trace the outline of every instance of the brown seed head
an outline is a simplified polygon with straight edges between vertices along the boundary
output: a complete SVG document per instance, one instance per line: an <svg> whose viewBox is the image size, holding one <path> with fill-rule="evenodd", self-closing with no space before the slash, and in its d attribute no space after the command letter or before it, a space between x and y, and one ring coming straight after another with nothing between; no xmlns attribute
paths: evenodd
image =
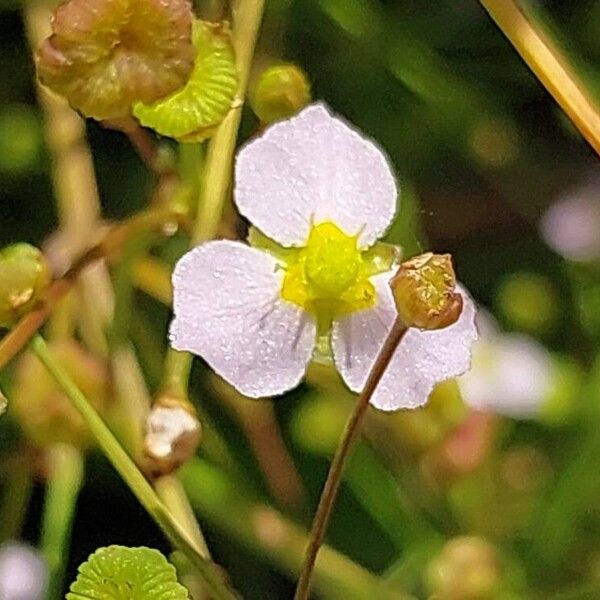
<svg viewBox="0 0 600 600"><path fill-rule="evenodd" d="M399 315L407 326L430 330L442 329L456 322L461 314L463 303L461 294L456 291L456 279L450 254L441 255L427 253L413 258L403 263L397 273L390 282L391 288Z"/></svg>
<svg viewBox="0 0 600 600"><path fill-rule="evenodd" d="M131 104L137 101L151 103L171 93L185 84L192 69L195 55L191 40L192 10L188 0L70 0L56 8L52 24L53 34L42 43L37 54L38 75L42 83L67 98L73 107L87 116L100 120L127 118L131 112Z"/></svg>

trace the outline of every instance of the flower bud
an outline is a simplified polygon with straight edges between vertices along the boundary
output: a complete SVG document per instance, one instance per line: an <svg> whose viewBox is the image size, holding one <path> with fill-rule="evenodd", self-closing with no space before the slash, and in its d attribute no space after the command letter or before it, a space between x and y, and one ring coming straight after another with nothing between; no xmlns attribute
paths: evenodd
<svg viewBox="0 0 600 600"><path fill-rule="evenodd" d="M17 243L0 250L0 326L8 327L31 309L45 292L51 280L51 275L49 266L40 250L26 243Z"/></svg>
<svg viewBox="0 0 600 600"><path fill-rule="evenodd" d="M456 322L461 314L463 303L461 294L455 291L456 279L450 254L438 255L431 253L427 253L413 258L401 264L400 268L390 283L397 310L407 327L416 327L429 330L442 329Z"/></svg>
<svg viewBox="0 0 600 600"><path fill-rule="evenodd" d="M38 359L31 353L24 353L17 365L15 384L11 394L9 408L30 440L41 446L47 446L59 442L68 443L78 448L85 448L91 441L90 433L82 418L53 378ZM50 349L56 360L66 371L93 406L100 411L103 407L107 396L108 372L104 363L84 350L80 345L70 339L57 342L50 342Z"/></svg>
<svg viewBox="0 0 600 600"><path fill-rule="evenodd" d="M147 470L155 477L171 473L193 456L199 444L201 435L201 426L194 409L190 403L184 400L168 396L160 396L156 401L146 421L146 430L144 442L146 457L148 461Z"/></svg>
<svg viewBox="0 0 600 600"><path fill-rule="evenodd" d="M126 119L131 115L131 104L138 101L151 103L173 92L185 84L194 65L194 51L191 38L192 10L188 0L70 0L56 8L52 24L53 34L41 44L37 54L37 68L40 82L66 97L73 107L87 116L100 120Z"/></svg>
<svg viewBox="0 0 600 600"><path fill-rule="evenodd" d="M262 72L250 96L250 102L253 110L260 120L265 124L289 118L306 106L311 100L310 87L305 73L298 67L292 64L283 64L269 67Z"/></svg>
<svg viewBox="0 0 600 600"><path fill-rule="evenodd" d="M440 600L483 600L494 597L499 587L501 576L501 571L496 549L490 544L481 538L473 536L456 537L447 543L436 558L429 564L426 574L427 586L432 594Z"/></svg>

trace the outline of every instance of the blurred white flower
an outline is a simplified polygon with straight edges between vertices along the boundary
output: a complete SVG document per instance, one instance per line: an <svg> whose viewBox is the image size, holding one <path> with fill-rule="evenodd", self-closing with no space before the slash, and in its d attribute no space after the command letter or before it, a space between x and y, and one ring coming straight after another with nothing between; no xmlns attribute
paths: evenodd
<svg viewBox="0 0 600 600"><path fill-rule="evenodd" d="M259 397L279 395L300 383L318 341L331 332L330 343L335 364L350 390L360 391L397 313L388 283L394 272L395 256L386 245L377 243L392 221L397 207L397 189L389 164L380 149L340 119L332 116L323 104L315 104L289 120L274 125L240 151L236 162L235 201L239 209L262 233L250 233L254 248L235 241L214 241L200 245L180 259L173 276L175 317L169 334L174 348L199 354L221 376L246 396ZM408 330L371 402L384 411L423 405L435 384L463 373L470 364L470 346L476 337L473 302L463 291L464 309L457 323L437 331Z"/></svg>
<svg viewBox="0 0 600 600"><path fill-rule="evenodd" d="M41 600L45 597L48 575L45 563L39 554L32 548L25 544L12 541L0 546L0 599L5 600Z"/></svg>
<svg viewBox="0 0 600 600"><path fill-rule="evenodd" d="M540 226L543 237L549 246L565 258L575 261L591 261L600 259L600 175L595 174L584 183L573 189L561 199L552 205L543 216Z"/></svg>
<svg viewBox="0 0 600 600"><path fill-rule="evenodd" d="M555 381L552 355L540 344L528 336L514 333L500 333L491 317L479 310L477 320L480 337L473 347L472 368L458 380L463 397L466 403L475 409L499 413L516 418L529 418L538 416L543 405L550 398Z"/></svg>

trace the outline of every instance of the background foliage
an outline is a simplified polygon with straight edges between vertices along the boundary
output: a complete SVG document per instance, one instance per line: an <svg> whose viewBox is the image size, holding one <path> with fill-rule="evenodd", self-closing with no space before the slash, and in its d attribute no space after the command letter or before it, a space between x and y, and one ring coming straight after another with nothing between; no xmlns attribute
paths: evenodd
<svg viewBox="0 0 600 600"><path fill-rule="evenodd" d="M597 359L600 324L600 276L595 266L569 264L545 245L537 228L545 209L575 185L598 172L597 159L475 0L270 0L259 43L256 68L284 58L301 66L309 77L314 98L322 99L378 141L390 156L403 187L401 213L388 237L412 254L423 248L453 253L460 278L505 329L530 333L562 360L575 364L584 376L580 389L567 382L573 403L560 408L560 419L518 421L499 417L481 434L486 442L474 447L476 467L455 469L438 460L443 446L469 418L452 384L445 386L425 411L372 420L350 466L329 534L330 544L371 571L387 576L418 597L427 597L439 567L434 561L445 541L459 535L481 536L496 548L501 581L493 598L599 598L600 590L600 364ZM206 418L205 439L196 462L183 475L215 559L227 569L235 585L250 599L289 598L292 587L287 549L267 538L274 530L268 513L253 513L246 501L274 507L306 528L327 469L328 459L350 400L330 374L316 376L273 406L286 443L300 475L304 494L280 479L278 466L256 456L252 438L263 434L249 428L254 408L233 395L196 360L192 378L192 396ZM23 240L40 246L57 225L46 149L33 84L33 68L18 2L2 0L0 34L0 245ZM76 567L100 545L145 545L170 551L159 532L100 455L92 452L87 459L85 483L77 506L67 579L73 581ZM146 204L153 182L124 135L87 123L105 217L114 220L131 214ZM600 3L594 0L536 2L541 25L553 34L594 91L600 88ZM44 487L38 452L23 439L15 422L4 418L0 424L0 480L9 494L16 471L31 469L35 482L24 519L23 538L37 543ZM169 311L140 292L135 295L135 310L142 314L132 334L149 383L156 387ZM506 287L514 274L538 275L534 288ZM183 242L176 237L158 250L166 261L181 252ZM249 109L245 115L241 134L247 138L258 126ZM223 235L244 231L243 224L227 219ZM488 565L487 549L475 548L473 561ZM214 10L215 2L199 2L199 12ZM0 380L9 390L12 374L9 369ZM334 586L328 597L348 598ZM541 325L535 320L541 310L550 315ZM274 469L270 485L263 469Z"/></svg>

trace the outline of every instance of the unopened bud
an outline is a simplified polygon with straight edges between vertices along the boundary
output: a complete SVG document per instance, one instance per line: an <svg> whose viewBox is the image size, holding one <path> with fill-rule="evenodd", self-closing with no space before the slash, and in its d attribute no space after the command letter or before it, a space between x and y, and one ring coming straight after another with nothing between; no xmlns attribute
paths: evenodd
<svg viewBox="0 0 600 600"><path fill-rule="evenodd" d="M269 67L261 74L250 98L252 109L263 123L269 123L291 117L307 105L311 99L310 87L305 73L298 67L292 64L283 64Z"/></svg>
<svg viewBox="0 0 600 600"><path fill-rule="evenodd" d="M15 384L10 396L9 410L15 417L30 440L41 446L47 446L59 442L68 443L78 448L84 448L91 443L91 435L82 418L53 378L38 359L29 351L22 356L17 366ZM105 363L85 350L74 341L66 340L49 343L50 349L58 364L65 370L92 405L101 412L107 398L108 372Z"/></svg>
<svg viewBox="0 0 600 600"><path fill-rule="evenodd" d="M27 243L17 243L0 250L0 326L8 327L32 308L46 290L51 280L50 269L41 251Z"/></svg>
<svg viewBox="0 0 600 600"><path fill-rule="evenodd" d="M435 559L429 565L426 573L427 585L431 593L440 600L483 600L494 597L499 588L501 577L501 570L496 550L493 546L481 538L473 536L456 537L447 543Z"/></svg>
<svg viewBox="0 0 600 600"><path fill-rule="evenodd" d="M195 63L191 35L193 13L189 0L68 0L56 9L52 23L53 34L41 44L37 56L37 66L40 82L66 97L73 107L87 116L100 120L126 119L130 117L132 103L137 101L151 103L173 92L185 84Z"/></svg>
<svg viewBox="0 0 600 600"><path fill-rule="evenodd" d="M146 456L149 462L148 470L154 477L171 473L194 455L200 441L201 433L201 426L193 407L186 401L177 398L166 396L160 396L156 401L146 421L146 430L144 443Z"/></svg>
<svg viewBox="0 0 600 600"><path fill-rule="evenodd" d="M397 273L390 282L391 288L399 315L407 327L415 327L429 330L442 329L456 322L461 315L463 303L461 294L456 291L456 279L450 254L438 255L431 253L427 253L413 258L403 263Z"/></svg>

